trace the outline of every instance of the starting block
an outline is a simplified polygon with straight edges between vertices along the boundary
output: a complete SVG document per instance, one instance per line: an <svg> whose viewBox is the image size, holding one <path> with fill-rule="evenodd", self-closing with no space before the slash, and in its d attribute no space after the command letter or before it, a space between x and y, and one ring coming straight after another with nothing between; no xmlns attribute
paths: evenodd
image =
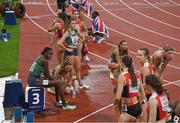
<svg viewBox="0 0 180 123"><path fill-rule="evenodd" d="M10 10L6 10L8 11L5 11L5 14L4 25L16 25L16 17L14 11Z"/></svg>

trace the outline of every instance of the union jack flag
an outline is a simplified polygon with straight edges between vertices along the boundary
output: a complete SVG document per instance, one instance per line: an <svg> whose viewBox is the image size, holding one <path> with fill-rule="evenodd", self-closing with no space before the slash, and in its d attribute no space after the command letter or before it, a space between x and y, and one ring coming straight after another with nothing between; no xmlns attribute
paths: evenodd
<svg viewBox="0 0 180 123"><path fill-rule="evenodd" d="M90 17L92 12L93 12L93 9L89 1L87 0L70 0L71 5L72 3L73 8L79 10L77 11L81 11L81 10L89 17Z"/></svg>
<svg viewBox="0 0 180 123"><path fill-rule="evenodd" d="M96 17L96 18L92 20L92 28L94 31L95 34L96 32L106 35L109 39L109 32L107 27L103 21L98 17Z"/></svg>

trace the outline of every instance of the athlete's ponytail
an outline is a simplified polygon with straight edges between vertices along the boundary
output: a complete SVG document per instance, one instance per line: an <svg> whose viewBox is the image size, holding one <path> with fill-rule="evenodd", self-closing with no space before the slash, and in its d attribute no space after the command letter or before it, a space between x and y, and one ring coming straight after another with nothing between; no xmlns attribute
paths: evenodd
<svg viewBox="0 0 180 123"><path fill-rule="evenodd" d="M132 64L133 63L132 59L129 55L126 55L122 56L122 61L124 64L128 69L128 73L130 74L130 78L132 83L132 86L135 87L137 86L137 79L136 75L134 71L134 68Z"/></svg>

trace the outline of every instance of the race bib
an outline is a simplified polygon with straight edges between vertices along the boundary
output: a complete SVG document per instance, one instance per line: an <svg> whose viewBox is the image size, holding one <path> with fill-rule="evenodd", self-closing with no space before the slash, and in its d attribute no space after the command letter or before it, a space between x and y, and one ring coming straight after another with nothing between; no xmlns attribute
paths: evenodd
<svg viewBox="0 0 180 123"><path fill-rule="evenodd" d="M122 106L121 110L127 112L127 105L122 105Z"/></svg>
<svg viewBox="0 0 180 123"><path fill-rule="evenodd" d="M160 102L162 106L162 111L167 111L167 113L170 109L169 104L169 102L166 96L162 96L161 98L160 96Z"/></svg>
<svg viewBox="0 0 180 123"><path fill-rule="evenodd" d="M77 45L79 41L79 37L77 36L71 36L72 43L73 45Z"/></svg>
<svg viewBox="0 0 180 123"><path fill-rule="evenodd" d="M173 119L173 120L175 123L179 123L180 119L179 117L175 115Z"/></svg>
<svg viewBox="0 0 180 123"><path fill-rule="evenodd" d="M137 86L135 87L132 86L132 83L130 79L130 85L131 83L130 88L130 93L139 93L139 84L140 82L138 78L137 82Z"/></svg>

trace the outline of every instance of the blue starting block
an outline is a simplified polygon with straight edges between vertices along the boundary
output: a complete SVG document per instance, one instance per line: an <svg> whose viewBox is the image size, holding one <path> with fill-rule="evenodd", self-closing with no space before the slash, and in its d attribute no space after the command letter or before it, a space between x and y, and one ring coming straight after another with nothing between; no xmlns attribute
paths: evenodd
<svg viewBox="0 0 180 123"><path fill-rule="evenodd" d="M26 122L29 123L34 123L34 113L32 112L28 112L26 118Z"/></svg>
<svg viewBox="0 0 180 123"><path fill-rule="evenodd" d="M14 80L6 80L5 83L5 90L4 94L3 107L12 107L23 106L25 103L25 98L22 86L21 80L20 79L16 79Z"/></svg>
<svg viewBox="0 0 180 123"><path fill-rule="evenodd" d="M12 121L14 122L18 122L21 123L19 122L28 123L34 123L34 112L24 109L20 107L15 107L13 115L13 117Z"/></svg>
<svg viewBox="0 0 180 123"><path fill-rule="evenodd" d="M6 13L5 14L4 25L16 25L16 17L14 11L8 10L4 12Z"/></svg>
<svg viewBox="0 0 180 123"><path fill-rule="evenodd" d="M23 118L22 109L21 107L16 107L14 110L14 121L17 122L21 122L22 118Z"/></svg>

